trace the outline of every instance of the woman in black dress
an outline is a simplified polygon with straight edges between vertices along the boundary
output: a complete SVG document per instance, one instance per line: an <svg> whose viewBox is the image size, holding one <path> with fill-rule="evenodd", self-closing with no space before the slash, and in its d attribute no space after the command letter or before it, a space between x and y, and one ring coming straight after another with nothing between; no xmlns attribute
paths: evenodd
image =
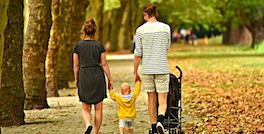
<svg viewBox="0 0 264 134"><path fill-rule="evenodd" d="M105 73L108 78L108 86L112 88L112 79L110 73L109 67L106 60L106 54L105 50L103 46L100 42L94 40L94 36L96 31L96 26L93 18L85 23L83 27L83 31L85 35L83 40L77 43L74 49L73 59L74 67L74 74L76 85L78 88L78 92L79 98L82 103L82 108L83 118L87 128L85 134L90 134L92 130L91 121L91 113L92 105L94 105L95 112L94 121L94 134L98 134L102 121L102 111L103 99L107 97L106 90Z"/></svg>

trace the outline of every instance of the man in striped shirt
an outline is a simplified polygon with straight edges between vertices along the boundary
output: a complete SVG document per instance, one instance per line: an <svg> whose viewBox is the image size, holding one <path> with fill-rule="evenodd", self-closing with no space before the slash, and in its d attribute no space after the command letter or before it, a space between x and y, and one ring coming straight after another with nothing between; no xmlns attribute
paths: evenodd
<svg viewBox="0 0 264 134"><path fill-rule="evenodd" d="M157 21L156 17L158 14L156 10L157 6L153 4L148 4L144 7L143 12L144 20L148 21L145 23L136 30L136 46L134 52L134 79L137 80L139 76L138 73L138 68L141 58L142 60L142 66L141 70L142 78L141 77L142 83L142 89L148 93L148 109L150 117L150 121L152 125L152 134L164 134L164 130L163 123L164 118L167 107L167 97L169 89L169 71L167 55L170 45L171 41L171 37L170 26L164 23ZM158 110L156 112L157 93L158 95L158 104L159 102ZM158 112L158 118L157 116L157 112Z"/></svg>

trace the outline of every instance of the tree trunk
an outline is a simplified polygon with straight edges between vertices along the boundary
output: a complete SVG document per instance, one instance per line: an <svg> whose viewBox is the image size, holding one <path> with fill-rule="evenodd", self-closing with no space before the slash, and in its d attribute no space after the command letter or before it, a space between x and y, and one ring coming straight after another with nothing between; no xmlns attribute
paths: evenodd
<svg viewBox="0 0 264 134"><path fill-rule="evenodd" d="M23 39L23 11L23 1L18 2L11 0L9 3L7 12L8 16L8 21L7 26L4 33L4 51L3 55L2 74L2 80L0 92L0 108L1 106L0 113L0 126L5 126L20 125L25 124L24 117L25 119L24 108L24 91L23 87L22 66L22 61Z"/></svg>
<svg viewBox="0 0 264 134"><path fill-rule="evenodd" d="M51 37L50 37L48 49L46 59L46 85L47 97L57 97L59 96L58 92L57 83L57 55L59 48L59 36L60 34L58 26L59 26L58 20L59 12L59 0L52 0L52 19L53 21L51 31Z"/></svg>
<svg viewBox="0 0 264 134"><path fill-rule="evenodd" d="M95 39L99 41L102 41L103 37L100 35L105 34L105 33L102 28L103 22L102 15L103 17L103 10L104 0L99 0L93 1L95 0L89 0L89 6L87 8L86 20L93 19L94 19L97 27L96 36L95 34Z"/></svg>
<svg viewBox="0 0 264 134"><path fill-rule="evenodd" d="M60 36L59 47L58 59L57 70L57 88L60 89L65 88L69 88L69 84L68 83L70 79L70 76L74 77L73 76L71 69L72 71L72 50L76 42L71 42L72 26L72 21L76 21L72 19L73 17L73 8L74 10L73 4L73 0L61 0L60 3L59 10L60 8L59 25Z"/></svg>
<svg viewBox="0 0 264 134"><path fill-rule="evenodd" d="M61 3L60 10L60 14L59 21L60 23L59 28L61 32L60 46L59 50L58 65L58 83L57 87L60 89L63 88L69 88L69 86L68 82L74 80L73 73L73 68L72 57L73 49L77 42L80 41L81 37L81 32L85 19L85 12L89 2L85 0L65 0Z"/></svg>
<svg viewBox="0 0 264 134"><path fill-rule="evenodd" d="M241 26L243 27L240 27L236 29L233 28L229 29L230 34L229 35L227 38L228 38L227 43L228 44L246 45L249 45L251 40L251 33L246 29L248 28Z"/></svg>
<svg viewBox="0 0 264 134"><path fill-rule="evenodd" d="M70 88L68 82L72 80L74 80L73 73L73 66L72 57L73 49L77 42L80 41L81 37L81 30L85 20L85 10L88 4L88 1L84 0L63 0L60 5L59 28L61 33L60 42L58 61L58 66L57 64L58 70L58 75L57 79L58 83L57 85L58 89L66 88Z"/></svg>
<svg viewBox="0 0 264 134"><path fill-rule="evenodd" d="M227 21L229 22L223 24L223 26L227 27L226 28L226 29L227 30L222 32L223 38L222 40L223 44L231 44L230 41L231 27L232 23L231 25L231 21Z"/></svg>
<svg viewBox="0 0 264 134"><path fill-rule="evenodd" d="M1 60L3 60L4 44L4 32L6 28L7 22L7 10L9 2L9 0L5 0L7 1L0 1L0 21L1 19L0 24L0 84L1 84L2 76L2 65L3 61ZM0 90L1 88L1 87L0 85ZM1 124L1 119L0 122Z"/></svg>
<svg viewBox="0 0 264 134"><path fill-rule="evenodd" d="M123 14L122 13L121 25L119 29L118 40L118 49L127 49L131 48L131 35L133 34L131 30L132 30L131 27L132 22L130 21L132 20L131 17L131 12L132 12L131 8L132 4L131 6L131 0L128 0L120 3L123 5L121 6L125 8Z"/></svg>
<svg viewBox="0 0 264 134"><path fill-rule="evenodd" d="M4 32L7 26L7 19L8 19L7 15L7 11L9 3L9 0L5 0L7 1L0 1L0 21L1 19L0 24L0 84L1 84L2 78L2 71L3 57L4 53L3 55L4 49ZM4 104L3 97L4 97L3 95L1 86L0 87L0 108L1 106L0 113L0 126L2 126L3 122L2 115L3 115L2 113L4 112L2 108ZM0 128L0 134L1 132L1 127Z"/></svg>
<svg viewBox="0 0 264 134"><path fill-rule="evenodd" d="M101 40L103 44L107 44L108 41L109 43L110 38L109 38L111 34L110 31L110 21L111 11L108 11L103 13L103 17L104 19L102 21L102 27L104 28L100 34L101 38L102 38ZM106 46L105 47L106 49Z"/></svg>
<svg viewBox="0 0 264 134"><path fill-rule="evenodd" d="M73 20L74 20L72 23L72 35L71 33L72 37L73 47L74 47L76 43L80 41L83 38L81 37L83 33L82 30L82 26L83 26L85 21L85 17L86 9L89 3L88 0L74 0L73 16ZM70 55L72 60L72 53ZM93 2L98 2L96 1L95 1ZM98 0L100 1L102 0ZM72 47L71 49L73 49Z"/></svg>
<svg viewBox="0 0 264 134"><path fill-rule="evenodd" d="M71 29L72 27L70 36L71 47L67 48L69 53L64 53L66 54L65 56L69 57L68 60L68 61L70 64L69 68L67 74L68 72L69 77L68 81L74 81L73 66L73 62L72 58L73 50L74 46L82 39L82 35L83 35L81 30L82 30L83 25L85 21L85 17L86 9L89 3L88 0L74 0L73 2L72 19L73 20L71 23L72 26L71 25Z"/></svg>
<svg viewBox="0 0 264 134"><path fill-rule="evenodd" d="M227 22L222 25L225 26L227 30L223 32L222 31L223 39L223 44L231 45L235 44L242 45L246 45L250 44L251 39L251 35L247 28L245 26L241 26L237 28L234 28L232 25L232 18Z"/></svg>
<svg viewBox="0 0 264 134"><path fill-rule="evenodd" d="M254 48L256 44L257 44L261 43L264 39L264 17L261 18L255 21L250 25L252 26L247 26L250 31L252 34L252 40L251 47Z"/></svg>
<svg viewBox="0 0 264 134"><path fill-rule="evenodd" d="M46 54L48 46L48 42L50 35L50 30L52 21L51 12L51 0L28 0L29 12L29 16L28 25L25 38L25 42L23 50L23 73L25 93L26 97L25 102L25 109L40 109L49 107L47 103L46 96L47 96L45 88L45 62Z"/></svg>
<svg viewBox="0 0 264 134"><path fill-rule="evenodd" d="M124 3L125 2L121 2L121 7L118 9L113 9L111 14L110 31L110 43L111 45L110 50L113 51L117 51L119 49L118 42L118 37L116 33L119 33L121 25L121 21L123 16L122 13L123 13L125 8Z"/></svg>

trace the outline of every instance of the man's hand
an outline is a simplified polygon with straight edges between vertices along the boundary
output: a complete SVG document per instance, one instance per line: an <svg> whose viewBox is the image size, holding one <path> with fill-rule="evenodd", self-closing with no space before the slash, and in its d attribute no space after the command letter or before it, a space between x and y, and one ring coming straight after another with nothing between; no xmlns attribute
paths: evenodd
<svg viewBox="0 0 264 134"><path fill-rule="evenodd" d="M141 80L138 74L134 74L134 82L141 81Z"/></svg>

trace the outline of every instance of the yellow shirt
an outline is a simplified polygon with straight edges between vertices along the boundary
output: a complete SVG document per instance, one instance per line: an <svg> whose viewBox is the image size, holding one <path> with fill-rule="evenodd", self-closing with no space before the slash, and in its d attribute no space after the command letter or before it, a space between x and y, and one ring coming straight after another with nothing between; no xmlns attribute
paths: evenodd
<svg viewBox="0 0 264 134"><path fill-rule="evenodd" d="M115 95L113 90L108 91L110 92L110 96L112 100L116 101L118 104L118 118L123 119L135 119L136 117L136 109L135 102L138 96L139 96L140 90L140 81L137 81L135 86L135 90L130 100L127 100L123 98L119 95Z"/></svg>

